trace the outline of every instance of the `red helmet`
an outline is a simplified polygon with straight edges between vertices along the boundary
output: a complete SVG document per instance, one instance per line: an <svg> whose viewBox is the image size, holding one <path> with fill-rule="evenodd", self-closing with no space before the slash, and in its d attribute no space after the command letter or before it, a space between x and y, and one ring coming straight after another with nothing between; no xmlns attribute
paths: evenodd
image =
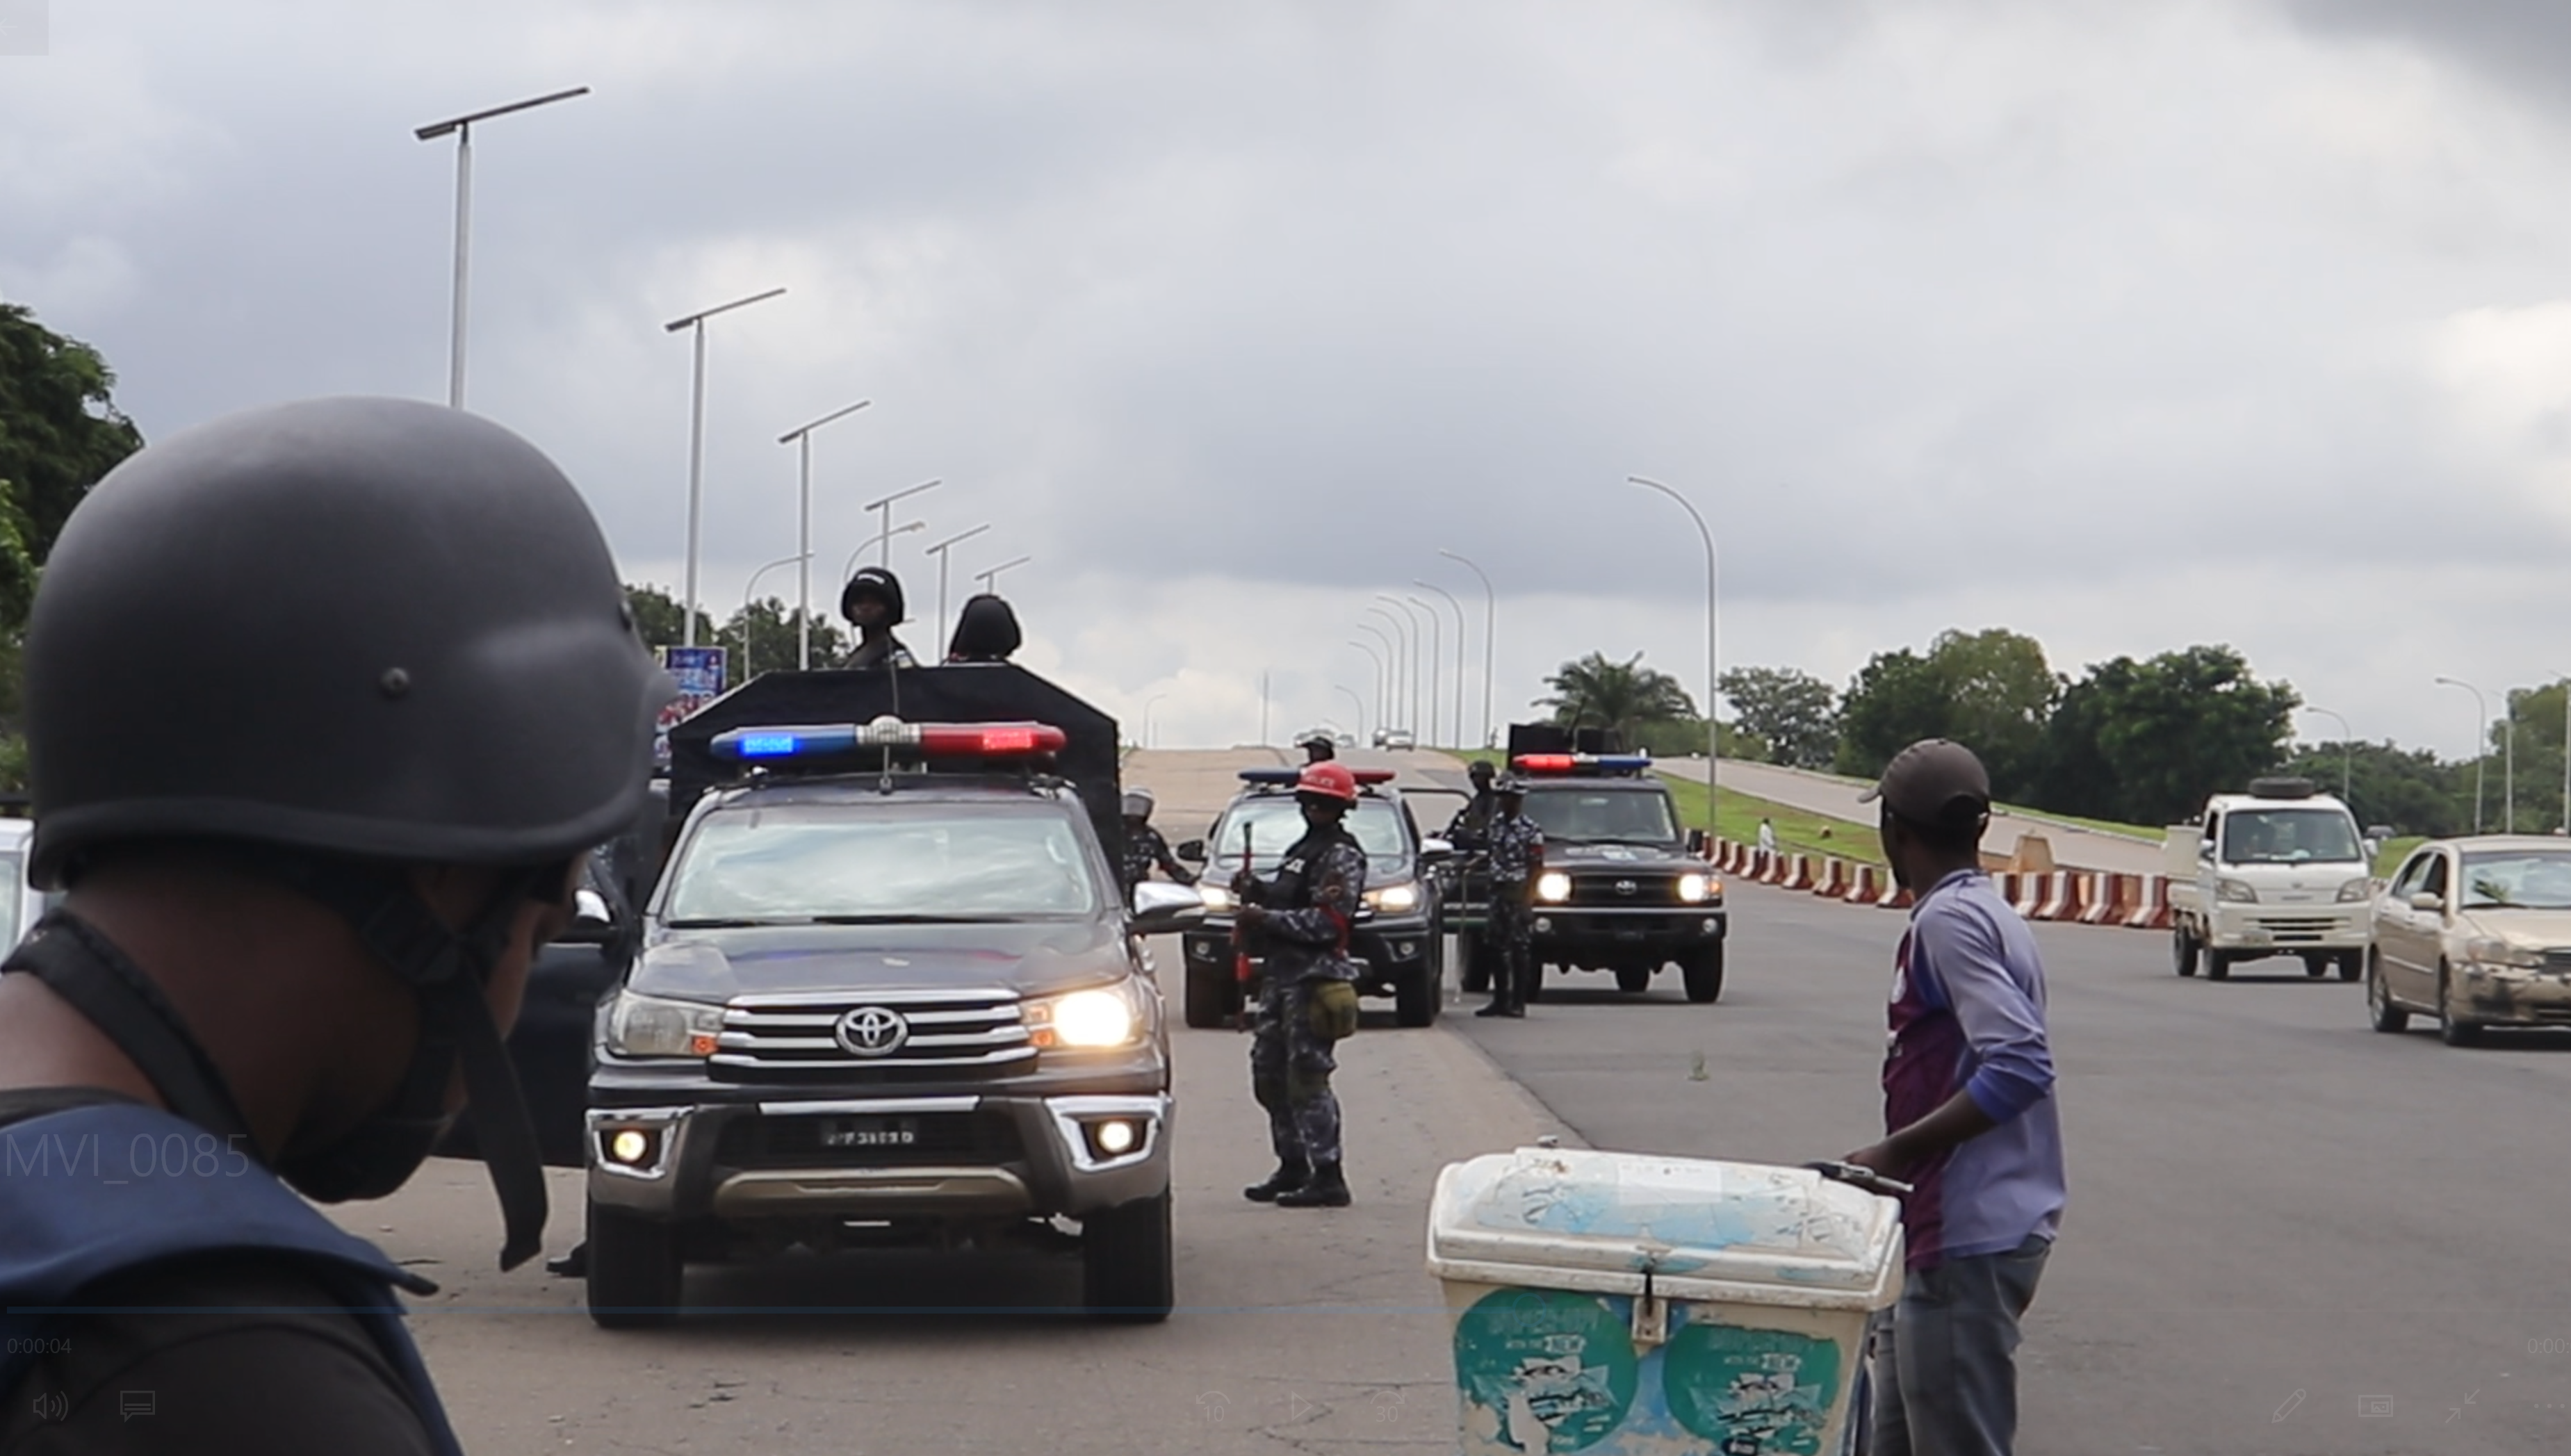
<svg viewBox="0 0 2571 1456"><path fill-rule="evenodd" d="M1358 799L1358 792L1354 774L1347 766L1334 760L1323 760L1304 765L1296 779L1295 791L1299 794L1310 793L1352 804Z"/></svg>

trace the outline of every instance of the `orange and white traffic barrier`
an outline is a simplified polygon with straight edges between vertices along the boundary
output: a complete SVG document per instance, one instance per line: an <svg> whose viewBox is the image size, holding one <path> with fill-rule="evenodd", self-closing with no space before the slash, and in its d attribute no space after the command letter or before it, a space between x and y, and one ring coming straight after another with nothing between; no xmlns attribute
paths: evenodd
<svg viewBox="0 0 2571 1456"><path fill-rule="evenodd" d="M1844 897L1849 887L1849 862L1835 856L1823 859L1822 868L1813 885L1812 892L1823 897Z"/></svg>
<svg viewBox="0 0 2571 1456"><path fill-rule="evenodd" d="M2047 875L2029 872L2011 872L2007 877L2009 882L2006 894L2011 905L2022 917L2033 919L2041 906L2047 884Z"/></svg>
<svg viewBox="0 0 2571 1456"><path fill-rule="evenodd" d="M1885 889L1881 897L1875 901L1877 908L1908 909L1916 902L1909 888L1903 886L1887 871L1884 877Z"/></svg>
<svg viewBox="0 0 2571 1456"><path fill-rule="evenodd" d="M1776 851L1762 849L1754 852L1750 877L1759 883L1773 885L1781 882L1783 875L1782 857Z"/></svg>
<svg viewBox="0 0 2571 1456"><path fill-rule="evenodd" d="M2140 901L2132 914L2122 922L2126 928L2160 930L2172 928L2172 915L2169 897L2169 881L2166 876L2155 874L2141 877Z"/></svg>
<svg viewBox="0 0 2571 1456"><path fill-rule="evenodd" d="M2102 872L2093 876L2093 891L2089 903L2080 916L2080 923L2089 925L2120 924L2132 911L2136 896L2134 885L2136 877L2128 874Z"/></svg>
<svg viewBox="0 0 2571 1456"><path fill-rule="evenodd" d="M2046 887L2037 909L2032 918L2048 921L2058 921L2076 918L2081 908L2082 875L2072 871L2056 870L2044 876Z"/></svg>
<svg viewBox="0 0 2571 1456"><path fill-rule="evenodd" d="M1791 857L1791 868L1782 882L1782 888L1793 891L1808 891L1813 887L1814 877L1811 856L1799 853Z"/></svg>
<svg viewBox="0 0 2571 1456"><path fill-rule="evenodd" d="M1848 904L1872 905L1879 899L1881 892L1881 872L1878 866L1870 864L1857 864L1853 870L1852 882L1843 897Z"/></svg>

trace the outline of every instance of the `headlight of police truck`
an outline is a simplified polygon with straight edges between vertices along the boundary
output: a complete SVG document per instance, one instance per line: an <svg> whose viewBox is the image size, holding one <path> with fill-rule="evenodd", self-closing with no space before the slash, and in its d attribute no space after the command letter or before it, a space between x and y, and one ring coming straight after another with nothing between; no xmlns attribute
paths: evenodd
<svg viewBox="0 0 2571 1456"><path fill-rule="evenodd" d="M1209 880L1201 880L1198 886L1201 898L1207 911L1211 913L1226 913L1233 908L1233 898L1227 886L1215 884Z"/></svg>
<svg viewBox="0 0 2571 1456"><path fill-rule="evenodd" d="M1401 913L1416 909L1420 902L1420 892L1416 883L1407 881L1365 890L1362 897L1364 904L1380 913Z"/></svg>
<svg viewBox="0 0 2571 1456"><path fill-rule="evenodd" d="M1129 982L1115 986L1088 989L1057 996L1031 999L1024 1004L1022 1013L1032 1044L1041 1049L1101 1050L1133 1045L1142 1030L1143 1019Z"/></svg>
<svg viewBox="0 0 2571 1456"><path fill-rule="evenodd" d="M640 1058L711 1057L718 1048L724 1012L720 1006L670 1000L620 990L607 1016L607 1050L616 1055Z"/></svg>
<svg viewBox="0 0 2571 1456"><path fill-rule="evenodd" d="M1538 900L1550 904L1565 903L1572 895L1572 879L1567 873L1560 871L1545 871L1538 876L1535 882L1535 895Z"/></svg>
<svg viewBox="0 0 2571 1456"><path fill-rule="evenodd" d="M2259 898L2256 889L2246 882L2235 879L2223 878L2216 881L2216 895L2219 900L2234 903L2257 903Z"/></svg>
<svg viewBox="0 0 2571 1456"><path fill-rule="evenodd" d="M1691 904L1702 903L1718 891L1711 876L1699 873L1688 873L1680 875L1676 883L1677 898L1682 902Z"/></svg>

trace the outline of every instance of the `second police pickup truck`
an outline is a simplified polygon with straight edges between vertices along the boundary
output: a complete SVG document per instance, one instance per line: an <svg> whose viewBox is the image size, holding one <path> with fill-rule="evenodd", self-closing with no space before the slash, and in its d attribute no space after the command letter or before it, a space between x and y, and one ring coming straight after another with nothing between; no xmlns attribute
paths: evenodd
<svg viewBox="0 0 2571 1456"><path fill-rule="evenodd" d="M1077 1237L1087 1306L1109 1318L1163 1319L1173 1307L1170 1131L1174 1111L1168 1026L1141 936L1190 925L1203 911L1194 889L1145 884L1129 904L1119 891L1116 738L1113 721L1018 667L994 665L916 670L769 675L712 704L673 731L672 811L685 817L643 916L640 956L599 1012L587 1120L589 1300L604 1325L651 1324L679 1312L687 1263L855 1246L1050 1247ZM928 723L876 715L896 700Z"/></svg>

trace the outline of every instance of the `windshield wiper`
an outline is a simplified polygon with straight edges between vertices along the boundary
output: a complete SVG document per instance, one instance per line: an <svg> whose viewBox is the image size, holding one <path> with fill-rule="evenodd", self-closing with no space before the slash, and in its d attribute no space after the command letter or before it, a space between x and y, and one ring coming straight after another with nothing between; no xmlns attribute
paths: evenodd
<svg viewBox="0 0 2571 1456"><path fill-rule="evenodd" d="M970 916L893 913L869 915L822 915L810 917L808 923L826 925L923 924L980 923L1005 916Z"/></svg>
<svg viewBox="0 0 2571 1456"><path fill-rule="evenodd" d="M665 922L668 928L677 929L720 928L744 928L776 922L749 918L727 917L693 917L673 919Z"/></svg>

